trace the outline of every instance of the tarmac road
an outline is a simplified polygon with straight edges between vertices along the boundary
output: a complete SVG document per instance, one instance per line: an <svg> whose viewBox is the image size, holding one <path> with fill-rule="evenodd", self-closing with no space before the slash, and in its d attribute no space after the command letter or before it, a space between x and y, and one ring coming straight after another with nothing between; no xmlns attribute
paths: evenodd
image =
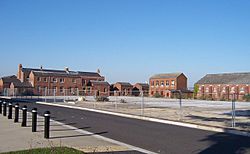
<svg viewBox="0 0 250 154"><path fill-rule="evenodd" d="M27 105L29 111L36 106L38 112L41 116L48 109L51 113L52 119L90 132L99 134L105 137L109 138L128 144L158 153L167 154L189 154L193 153L210 154L229 154L242 153L240 154L250 153L250 137L245 137L223 133L219 133L195 129L158 123L134 119L120 117L118 116L104 114L100 113L60 107L31 103L20 103L20 106Z"/></svg>

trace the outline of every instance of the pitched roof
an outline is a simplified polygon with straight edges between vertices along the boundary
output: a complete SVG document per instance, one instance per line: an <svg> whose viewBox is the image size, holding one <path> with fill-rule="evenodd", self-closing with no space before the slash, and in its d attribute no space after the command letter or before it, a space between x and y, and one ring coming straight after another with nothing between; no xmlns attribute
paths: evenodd
<svg viewBox="0 0 250 154"><path fill-rule="evenodd" d="M99 73L95 72L76 72L81 76L86 76L97 77L101 77L101 75Z"/></svg>
<svg viewBox="0 0 250 154"><path fill-rule="evenodd" d="M4 83L8 83L15 82L17 79L19 81L15 75L11 75L13 76L7 76L0 78L2 79Z"/></svg>
<svg viewBox="0 0 250 154"><path fill-rule="evenodd" d="M199 80L196 84L250 84L250 72L246 73L232 73L216 74L208 74Z"/></svg>
<svg viewBox="0 0 250 154"><path fill-rule="evenodd" d="M180 76L180 75L184 73L166 73L164 74L158 74L154 75L149 79L159 79L172 78L176 78Z"/></svg>
<svg viewBox="0 0 250 154"><path fill-rule="evenodd" d="M132 86L130 83L126 82L118 82L115 84L121 84L123 86Z"/></svg>
<svg viewBox="0 0 250 154"><path fill-rule="evenodd" d="M149 87L149 84L145 83L136 83L135 86L137 84L145 88L146 86L146 88Z"/></svg>
<svg viewBox="0 0 250 154"><path fill-rule="evenodd" d="M50 76L63 77L81 77L79 75L71 72L67 73L68 72L52 72L38 71L32 71L35 76L39 76L44 77Z"/></svg>
<svg viewBox="0 0 250 154"><path fill-rule="evenodd" d="M15 88L33 88L33 87L30 82L22 82L19 80L16 82L11 82L13 83Z"/></svg>
<svg viewBox="0 0 250 154"><path fill-rule="evenodd" d="M69 76L76 77L84 76L95 77L101 77L101 75L99 73L95 72L89 72L73 71L60 70L46 69L40 69L26 68L22 68L22 71L28 73L32 72L31 71L35 74L33 75L40 76L52 76L69 77Z"/></svg>
<svg viewBox="0 0 250 154"><path fill-rule="evenodd" d="M100 85L105 85L110 86L110 84L106 81L98 81L93 80L89 81L93 84Z"/></svg>

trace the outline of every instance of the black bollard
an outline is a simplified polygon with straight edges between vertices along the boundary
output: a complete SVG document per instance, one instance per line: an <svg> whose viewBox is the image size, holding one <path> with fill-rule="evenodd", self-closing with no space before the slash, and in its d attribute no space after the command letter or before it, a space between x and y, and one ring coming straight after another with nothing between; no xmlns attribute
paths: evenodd
<svg viewBox="0 0 250 154"><path fill-rule="evenodd" d="M27 125L27 107L25 104L23 108L22 107L23 113L22 124L21 125L22 127L26 127Z"/></svg>
<svg viewBox="0 0 250 154"><path fill-rule="evenodd" d="M37 130L37 108L33 108L32 111L32 132L36 132Z"/></svg>
<svg viewBox="0 0 250 154"><path fill-rule="evenodd" d="M48 111L47 110L44 114L45 119L44 122L45 122L44 125L44 138L49 139L50 124L50 112Z"/></svg>
<svg viewBox="0 0 250 154"><path fill-rule="evenodd" d="M0 114L2 114L2 100L0 100Z"/></svg>
<svg viewBox="0 0 250 154"><path fill-rule="evenodd" d="M5 102L3 102L3 116L6 116L7 114L7 103Z"/></svg>
<svg viewBox="0 0 250 154"><path fill-rule="evenodd" d="M19 105L18 102L15 106L15 116L14 121L16 124L19 120Z"/></svg>
<svg viewBox="0 0 250 154"><path fill-rule="evenodd" d="M9 110L8 115L8 119L12 119L12 107L13 109L12 103L10 103L8 104Z"/></svg>

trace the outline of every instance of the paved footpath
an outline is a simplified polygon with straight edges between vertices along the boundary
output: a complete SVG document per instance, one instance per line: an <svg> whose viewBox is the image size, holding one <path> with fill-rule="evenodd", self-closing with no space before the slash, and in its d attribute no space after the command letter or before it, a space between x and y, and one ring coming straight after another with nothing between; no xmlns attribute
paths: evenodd
<svg viewBox="0 0 250 154"><path fill-rule="evenodd" d="M67 107L63 107L32 103L22 103L22 105L27 105L29 109L38 108L38 113L41 114L50 109L52 117L56 120L65 119L64 123L78 128L89 127L86 130L93 133L103 132L101 135L108 138L142 148L156 153L167 154L197 154L195 153L206 154L220 153L223 154L233 154L237 153L246 154L250 154L250 138L226 133L222 133L202 130L154 122L131 118L129 118L84 110L81 108L75 109Z"/></svg>
<svg viewBox="0 0 250 154"><path fill-rule="evenodd" d="M87 153L134 153L136 154L141 152L134 151L127 147L123 145L121 145L104 140L106 139L98 138L98 134L93 134L85 133L76 129L72 127L66 126L59 122L51 121L51 139L49 140L43 138L44 118L42 117L38 117L38 128L36 133L31 133L31 116L32 115L28 114L28 123L27 127L21 127L20 118L19 123L14 123L12 119L8 119L1 114L0 115L0 153L13 151L24 150L33 148L48 147L54 147L63 146L72 147L83 151ZM89 128L83 128L87 130Z"/></svg>

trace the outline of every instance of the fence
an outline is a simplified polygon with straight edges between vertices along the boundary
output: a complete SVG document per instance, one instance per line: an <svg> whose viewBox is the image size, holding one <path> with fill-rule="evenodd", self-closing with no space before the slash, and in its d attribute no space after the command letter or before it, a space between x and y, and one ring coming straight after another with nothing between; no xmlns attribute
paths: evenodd
<svg viewBox="0 0 250 154"><path fill-rule="evenodd" d="M37 96L24 96L13 94L12 97L19 98L23 98L46 102L58 103L59 104L70 105L82 107L123 113L156 118L199 124L213 126L229 128L233 127L239 129L250 130L250 102L238 101L237 98L243 98L247 100L249 95L235 94L229 94L229 98L222 101L213 100L207 97L208 100L202 99L184 99L182 94L176 92L174 98L167 98L161 97L157 98L153 97L148 97L148 92L137 91L121 92L113 91L115 92L101 92L94 90L87 90L69 89L60 91L59 95L52 89L47 90L43 89L41 95ZM213 96L216 94L212 93L211 94L207 94L207 96ZM136 93L136 96L132 95Z"/></svg>

